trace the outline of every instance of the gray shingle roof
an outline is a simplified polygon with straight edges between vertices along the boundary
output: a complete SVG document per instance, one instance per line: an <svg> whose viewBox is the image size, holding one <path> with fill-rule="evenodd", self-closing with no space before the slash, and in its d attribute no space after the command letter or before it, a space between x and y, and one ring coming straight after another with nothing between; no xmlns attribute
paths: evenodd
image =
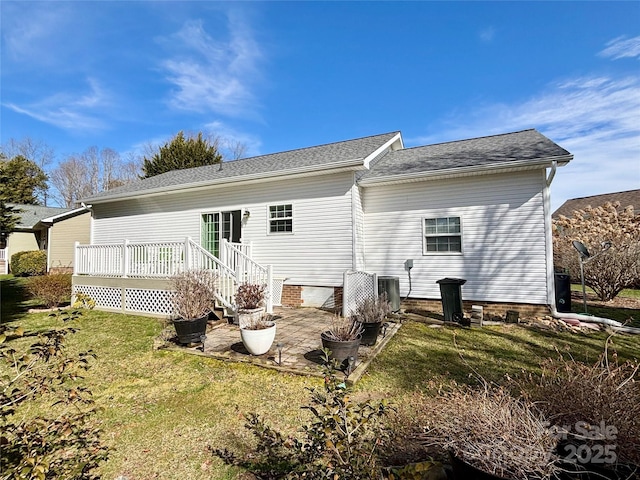
<svg viewBox="0 0 640 480"><path fill-rule="evenodd" d="M15 204L11 203L9 205L16 209L17 213L20 217L20 221L16 228L21 229L31 229L41 220L45 218L63 213L72 210L66 208L50 207L35 205Z"/></svg>
<svg viewBox="0 0 640 480"><path fill-rule="evenodd" d="M582 197L566 200L552 215L553 218L558 218L560 214L568 217L572 217L574 211L583 209L589 206L595 208L603 205L609 202L613 203L619 201L621 210L629 206L633 206L635 215L640 215L640 189L632 190L619 192Z"/></svg>
<svg viewBox="0 0 640 480"><path fill-rule="evenodd" d="M398 175L416 174L468 167L477 167L501 164L507 166L511 162L533 161L545 158L571 155L570 153L535 130L530 129L523 131L417 147L394 151L390 151L375 164L372 169L361 176L363 180L381 179Z"/></svg>
<svg viewBox="0 0 640 480"><path fill-rule="evenodd" d="M83 199L86 203L117 198L124 198L139 194L150 193L157 190L178 189L196 184L213 184L217 181L233 179L239 181L245 177L258 174L275 173L287 174L289 172L304 168L316 168L320 170L336 166L342 162L363 160L377 149L396 136L399 132L389 133L317 146L254 157L234 161L224 162L221 170L219 165L206 166L169 172L136 182Z"/></svg>

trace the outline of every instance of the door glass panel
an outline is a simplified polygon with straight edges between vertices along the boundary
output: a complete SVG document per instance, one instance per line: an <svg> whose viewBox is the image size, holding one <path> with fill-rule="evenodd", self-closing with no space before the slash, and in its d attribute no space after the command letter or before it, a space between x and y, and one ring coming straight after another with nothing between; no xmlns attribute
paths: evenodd
<svg viewBox="0 0 640 480"><path fill-rule="evenodd" d="M204 248L212 254L217 257L219 256L219 241L220 243L219 233L220 213L202 214L202 237L201 242L203 248Z"/></svg>

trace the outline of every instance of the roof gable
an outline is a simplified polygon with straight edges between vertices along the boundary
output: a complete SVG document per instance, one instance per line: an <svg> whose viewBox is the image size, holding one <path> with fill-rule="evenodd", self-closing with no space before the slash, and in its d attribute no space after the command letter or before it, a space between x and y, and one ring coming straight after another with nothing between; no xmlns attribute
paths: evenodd
<svg viewBox="0 0 640 480"><path fill-rule="evenodd" d="M431 175L453 171L486 169L491 166L498 167L510 167L529 163L533 165L540 160L555 158L563 158L565 163L571 159L570 153L535 130L531 129L516 132L410 148L388 152L377 162L373 168L362 176L361 183L377 183L403 177L413 177L427 174Z"/></svg>
<svg viewBox="0 0 640 480"><path fill-rule="evenodd" d="M55 207L49 207L36 205L16 204L8 204L15 209L20 217L20 221L16 227L18 229L33 229L35 225L43 219L70 211L71 209Z"/></svg>

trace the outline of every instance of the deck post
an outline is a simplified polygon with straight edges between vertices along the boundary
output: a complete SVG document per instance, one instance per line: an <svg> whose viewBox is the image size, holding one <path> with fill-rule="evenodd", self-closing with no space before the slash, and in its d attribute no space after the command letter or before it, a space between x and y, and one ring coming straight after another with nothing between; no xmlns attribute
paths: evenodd
<svg viewBox="0 0 640 480"><path fill-rule="evenodd" d="M129 243L128 239L125 239L123 243L122 265L122 275L124 278L128 277L129 253L128 245Z"/></svg>
<svg viewBox="0 0 640 480"><path fill-rule="evenodd" d="M272 315L273 311L273 269L272 265L267 265L267 299L266 312Z"/></svg>
<svg viewBox="0 0 640 480"><path fill-rule="evenodd" d="M191 269L192 267L191 263L190 246L191 237L187 237L185 238L184 247L184 261L183 263L185 272Z"/></svg>
<svg viewBox="0 0 640 480"><path fill-rule="evenodd" d="M80 244L80 242L75 240L74 245L74 252L73 271L73 275L77 275L78 261L79 256L78 252L78 248Z"/></svg>

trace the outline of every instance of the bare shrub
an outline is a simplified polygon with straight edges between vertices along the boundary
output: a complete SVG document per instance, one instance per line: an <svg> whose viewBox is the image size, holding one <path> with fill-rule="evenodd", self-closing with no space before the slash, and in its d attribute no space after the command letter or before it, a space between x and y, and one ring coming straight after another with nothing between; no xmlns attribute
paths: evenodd
<svg viewBox="0 0 640 480"><path fill-rule="evenodd" d="M253 316L249 317L248 321L240 327L246 330L260 330L269 328L273 326L275 321L275 317L269 314L265 314L267 315Z"/></svg>
<svg viewBox="0 0 640 480"><path fill-rule="evenodd" d="M264 304L266 293L266 285L260 284L243 283L239 286L235 297L237 308L241 310L250 310L260 308Z"/></svg>
<svg viewBox="0 0 640 480"><path fill-rule="evenodd" d="M391 311L390 303L387 300L387 294L385 292L376 299L368 298L359 303L355 311L351 316L352 321L362 323L375 323L382 322Z"/></svg>
<svg viewBox="0 0 640 480"><path fill-rule="evenodd" d="M355 340L362 335L363 330L360 324L349 318L342 317L338 315L334 315L330 327L325 333L328 339L334 341L350 341Z"/></svg>
<svg viewBox="0 0 640 480"><path fill-rule="evenodd" d="M52 274L41 276L31 277L27 283L27 289L31 295L44 304L48 308L52 308L57 307L65 302L69 302L72 291L72 279L70 274L62 274Z"/></svg>
<svg viewBox="0 0 640 480"><path fill-rule="evenodd" d="M215 307L215 294L217 287L218 276L210 270L188 270L170 278L170 283L174 291L171 297L171 302L174 314L183 319L188 320L197 319L209 314Z"/></svg>
<svg viewBox="0 0 640 480"><path fill-rule="evenodd" d="M624 463L640 464L640 393L639 374L640 364L638 360L618 363L616 354L609 363L606 351L599 361L592 366L570 359L548 360L542 363L542 374L538 377L529 376L522 387L526 394L553 424L572 433L576 433L576 427L595 431L602 426L615 427L616 454L618 459ZM592 440L600 441L596 434Z"/></svg>
<svg viewBox="0 0 640 480"><path fill-rule="evenodd" d="M609 203L596 208L588 207L574 212L571 218L563 216L554 221L554 266L567 269L573 278L580 279L579 256L571 244L575 239L586 245L592 255L601 251L601 242L607 241L611 242L611 248L584 264L584 274L585 284L593 289L603 301L611 300L622 290L637 285L640 279L640 216L635 214L632 205L621 210L619 202Z"/></svg>
<svg viewBox="0 0 640 480"><path fill-rule="evenodd" d="M432 397L420 396L420 403L416 405L419 419L423 420L422 431L416 436L426 448L438 448L452 452L459 458L481 470L502 477L523 480L550 478L555 469L553 451L556 445L555 435L530 402L515 398L502 388L486 388L477 390L461 387L457 387L450 391Z"/></svg>

